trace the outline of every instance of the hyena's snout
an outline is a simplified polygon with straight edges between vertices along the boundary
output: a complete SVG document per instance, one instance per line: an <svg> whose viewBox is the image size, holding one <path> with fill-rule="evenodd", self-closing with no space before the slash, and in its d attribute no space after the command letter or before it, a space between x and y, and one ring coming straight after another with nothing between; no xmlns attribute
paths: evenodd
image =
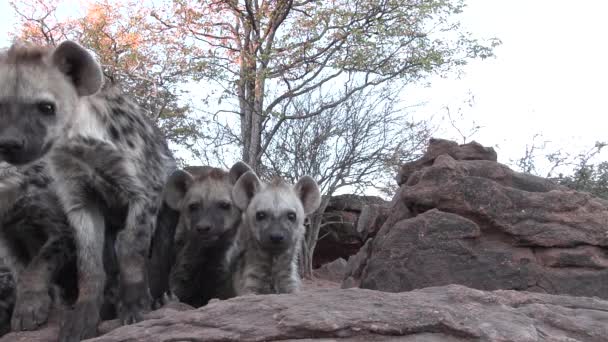
<svg viewBox="0 0 608 342"><path fill-rule="evenodd" d="M0 161L6 161L11 164L19 163L19 160L23 158L25 147L25 138L17 134L12 130L8 130L0 134Z"/></svg>
<svg viewBox="0 0 608 342"><path fill-rule="evenodd" d="M269 239L271 243L276 244L281 244L285 239L285 234L284 234L281 232L271 232L269 235Z"/></svg>
<svg viewBox="0 0 608 342"><path fill-rule="evenodd" d="M281 251L287 249L290 245L291 236L288 230L282 227L274 227L267 230L263 235L263 240L264 244L268 250L275 251Z"/></svg>
<svg viewBox="0 0 608 342"><path fill-rule="evenodd" d="M211 232L212 228L211 224L202 223L200 224L195 225L194 230L199 234L203 235L207 235Z"/></svg>
<svg viewBox="0 0 608 342"><path fill-rule="evenodd" d="M7 155L11 155L19 153L24 149L25 145L25 139L17 136L13 134L6 135L0 136L0 153Z"/></svg>

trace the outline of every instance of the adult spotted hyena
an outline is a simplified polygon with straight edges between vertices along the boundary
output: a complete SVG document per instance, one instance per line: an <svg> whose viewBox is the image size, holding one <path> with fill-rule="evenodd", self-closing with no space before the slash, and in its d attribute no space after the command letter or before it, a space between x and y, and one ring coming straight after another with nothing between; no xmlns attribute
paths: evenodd
<svg viewBox="0 0 608 342"><path fill-rule="evenodd" d="M297 269L297 258L305 231L304 223L305 217L315 211L320 203L320 192L317 184L310 176L304 176L293 186L280 179L275 179L269 184L264 183L251 171L241 177L234 186L232 198L234 203L243 211L243 222L239 230L235 246L231 249L229 257L233 274L233 286L237 295L252 294L291 293L298 290L300 281Z"/></svg>
<svg viewBox="0 0 608 342"><path fill-rule="evenodd" d="M54 301L62 299L67 301L73 300L77 292L76 281L76 268L75 248L72 230L54 192L52 179L49 174L45 162L41 161L25 166L14 166L0 161L0 258L12 276L12 288L2 288L8 294L0 299L0 307L8 311L2 318L1 326L8 326L9 321L12 331L33 330L46 322Z"/></svg>
<svg viewBox="0 0 608 342"><path fill-rule="evenodd" d="M189 167L174 172L169 179L166 191L166 202L174 209L181 213L175 236L176 258L170 277L170 290L179 300L195 307L203 306L212 298L226 299L233 296L229 279L229 270L226 261L227 251L233 244L237 229L241 221L241 210L232 203L231 196L233 187L241 175L251 170L247 164L238 161L228 172L218 168L208 167Z"/></svg>
<svg viewBox="0 0 608 342"><path fill-rule="evenodd" d="M16 165L26 164L48 155L51 174L55 181L60 202L74 231L77 253L79 295L74 307L63 319L60 334L60 341L75 341L95 335L106 276L103 265L104 239L108 236L115 252L118 266L119 298L117 305L118 315L124 325L138 321L150 303L145 264L151 236L155 229L156 217L162 202L162 191L168 175L175 169L175 162L162 135L146 118L141 109L113 87L102 88L103 82L101 67L86 50L74 42L66 41L53 48L34 47L18 43L0 54L0 159Z"/></svg>

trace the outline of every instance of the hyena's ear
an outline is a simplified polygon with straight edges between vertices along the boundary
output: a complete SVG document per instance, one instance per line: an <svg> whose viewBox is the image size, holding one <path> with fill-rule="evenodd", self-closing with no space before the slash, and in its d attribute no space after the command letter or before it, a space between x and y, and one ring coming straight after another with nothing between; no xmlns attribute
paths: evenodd
<svg viewBox="0 0 608 342"><path fill-rule="evenodd" d="M313 213L319 206L321 202L321 196L319 188L317 184L314 179L309 176L302 176L298 181L294 187L294 189L298 197L301 201L306 215Z"/></svg>
<svg viewBox="0 0 608 342"><path fill-rule="evenodd" d="M233 188L232 193L232 201L240 210L245 211L251 200L254 196L261 188L261 182L257 176L253 171L248 171L239 178Z"/></svg>
<svg viewBox="0 0 608 342"><path fill-rule="evenodd" d="M233 165L229 171L230 183L235 184L240 177L244 174L249 171L253 171L249 165L241 161L239 161Z"/></svg>
<svg viewBox="0 0 608 342"><path fill-rule="evenodd" d="M102 69L90 53L77 43L70 41L65 41L58 45L55 49L52 55L52 62L59 70L69 78L74 85L79 96L87 96L96 93L101 87L103 83L103 78Z"/></svg>
<svg viewBox="0 0 608 342"><path fill-rule="evenodd" d="M193 178L191 174L183 170L175 170L171 175L168 180L166 185L164 199L168 206L177 211L181 210L182 201L186 194L189 187L193 183Z"/></svg>

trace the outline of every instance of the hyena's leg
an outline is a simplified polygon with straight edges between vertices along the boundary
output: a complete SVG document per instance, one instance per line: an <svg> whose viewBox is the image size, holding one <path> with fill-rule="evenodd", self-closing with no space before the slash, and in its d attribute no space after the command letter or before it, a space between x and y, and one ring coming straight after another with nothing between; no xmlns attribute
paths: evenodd
<svg viewBox="0 0 608 342"><path fill-rule="evenodd" d="M267 294L272 293L271 272L271 261L269 257L261 253L245 253L243 262L241 268L241 283L239 287L240 289L238 295L255 294Z"/></svg>
<svg viewBox="0 0 608 342"><path fill-rule="evenodd" d="M180 301L195 307L199 307L203 305L201 302L202 298L201 283L201 278L208 277L208 274L199 274L201 266L205 262L204 255L204 250L200 245L193 243L185 242L180 249L170 275L170 286L171 294L177 297ZM205 279L205 281L215 281L215 279Z"/></svg>
<svg viewBox="0 0 608 342"><path fill-rule="evenodd" d="M21 273L17 283L16 300L15 306L12 317L11 324L13 331L28 330L34 330L47 321L52 302L51 296L51 282L52 276L74 256L74 246L70 236L66 234L51 234L43 246L40 251L29 264Z"/></svg>
<svg viewBox="0 0 608 342"><path fill-rule="evenodd" d="M78 298L73 310L68 311L63 319L59 335L59 341L64 342L79 341L86 338L94 337L97 333L97 328L106 277L103 265L103 250L105 222L100 209L93 205L87 205L86 207L69 210L67 213L69 222L74 228L76 244L78 273Z"/></svg>
<svg viewBox="0 0 608 342"><path fill-rule="evenodd" d="M0 265L0 337L9 332L10 328L11 313L13 309L15 301L15 284L12 273L9 268L3 265Z"/></svg>
<svg viewBox="0 0 608 342"><path fill-rule="evenodd" d="M100 310L106 278L103 262L103 255L105 235L105 220L97 197L91 191L91 180L95 173L91 160L97 160L95 150L84 141L76 141L70 145L57 148L53 153L51 167L57 189L57 194L68 218L68 222L73 231L76 249L79 294L73 310L67 311L62 320L59 336L59 342L72 342L95 336L100 318Z"/></svg>
<svg viewBox="0 0 608 342"><path fill-rule="evenodd" d="M273 277L275 280L275 285L274 285L276 293L294 293L298 291L300 287L300 283L299 276L296 269L291 263L289 266L284 268L278 269Z"/></svg>
<svg viewBox="0 0 608 342"><path fill-rule="evenodd" d="M179 212L174 210L163 204L157 217L157 223L151 243L148 270L149 280L149 284L152 297L155 302L156 308L161 307L158 304L162 303L166 298L167 292L170 292L170 274L176 258L175 253L176 248L174 240L179 217Z"/></svg>
<svg viewBox="0 0 608 342"><path fill-rule="evenodd" d="M16 281L18 274L23 267L13 255L12 256L11 250L0 233L0 336L10 331L11 314L15 303Z"/></svg>
<svg viewBox="0 0 608 342"><path fill-rule="evenodd" d="M96 336L100 313L106 277L103 262L103 251L105 222L101 211L95 205L89 204L82 207L69 209L67 213L70 224L74 227L77 255L77 261L79 294L74 309L67 312L62 322L59 338L61 342L73 342Z"/></svg>
<svg viewBox="0 0 608 342"><path fill-rule="evenodd" d="M146 263L150 245L151 236L154 231L158 209L155 203L146 198L134 198L129 205L125 227L117 236L116 248L120 277L120 296L118 313L122 323L126 325L141 321L143 318L142 314L150 308L151 300L148 282Z"/></svg>
<svg viewBox="0 0 608 342"><path fill-rule="evenodd" d="M272 277L274 281L273 287L276 293L293 293L298 291L300 286L300 279L297 267L297 250L291 250L277 257L273 264Z"/></svg>

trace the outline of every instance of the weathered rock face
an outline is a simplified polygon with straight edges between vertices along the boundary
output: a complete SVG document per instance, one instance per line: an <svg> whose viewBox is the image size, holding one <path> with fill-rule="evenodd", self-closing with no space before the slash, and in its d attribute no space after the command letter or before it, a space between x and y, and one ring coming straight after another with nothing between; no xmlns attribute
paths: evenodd
<svg viewBox="0 0 608 342"><path fill-rule="evenodd" d="M339 258L329 263L325 264L318 268L314 270L314 278L318 278L331 281L338 283L342 282L344 278L346 270L347 262L343 258Z"/></svg>
<svg viewBox="0 0 608 342"><path fill-rule="evenodd" d="M475 154L451 149L449 154L434 155L436 148L431 148L422 161L403 168L410 174L393 201L393 212L376 236L347 266L347 277L342 287L359 286L366 288L395 292L456 283L484 290L511 289L608 298L608 202L584 193L575 192L541 178L515 172L505 166L490 160L468 160ZM402 214L397 213L397 206L406 207ZM466 156L467 160L457 160L452 156ZM466 150L477 144L461 145ZM495 154L488 153L488 159L495 159Z"/></svg>
<svg viewBox="0 0 608 342"><path fill-rule="evenodd" d="M429 145L426 153L419 160L409 163L403 165L400 170L396 178L398 184L401 185L407 181L412 173L426 166L430 166L439 155L448 155L457 160L480 160L497 161L497 155L493 148L485 147L474 141L470 143L460 145L456 142L442 139L436 139L434 138L429 140Z"/></svg>
<svg viewBox="0 0 608 342"><path fill-rule="evenodd" d="M313 267L315 268L340 258L346 259L357 252L367 239L375 235L388 215L387 202L378 197L373 196L339 195L331 198L324 216L324 224L319 233L320 239L317 244L313 258Z"/></svg>
<svg viewBox="0 0 608 342"><path fill-rule="evenodd" d="M486 292L455 285L436 287L404 293L389 293L360 289L338 290L318 290L291 295L247 296L213 303L200 309L180 312L168 310L156 312L155 318L135 325L121 327L90 341L99 342L142 341L156 342L165 341L288 341L341 339L340 341L477 341L604 341L608 335L608 302L596 298L572 297L513 291Z"/></svg>

